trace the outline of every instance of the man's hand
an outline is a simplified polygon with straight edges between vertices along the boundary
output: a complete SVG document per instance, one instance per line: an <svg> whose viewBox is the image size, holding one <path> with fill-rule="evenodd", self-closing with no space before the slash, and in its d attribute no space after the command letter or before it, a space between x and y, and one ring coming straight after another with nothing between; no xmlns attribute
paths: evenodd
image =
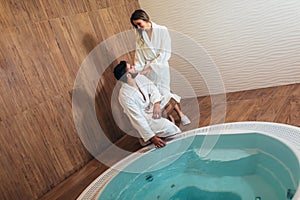
<svg viewBox="0 0 300 200"><path fill-rule="evenodd" d="M153 144L154 142L155 147L158 148L164 147L166 144L166 142L160 138L156 136L152 137L150 140Z"/></svg>
<svg viewBox="0 0 300 200"><path fill-rule="evenodd" d="M154 105L153 110L153 117L152 115L153 119L160 119L162 116L162 112L160 108L160 102L156 102Z"/></svg>

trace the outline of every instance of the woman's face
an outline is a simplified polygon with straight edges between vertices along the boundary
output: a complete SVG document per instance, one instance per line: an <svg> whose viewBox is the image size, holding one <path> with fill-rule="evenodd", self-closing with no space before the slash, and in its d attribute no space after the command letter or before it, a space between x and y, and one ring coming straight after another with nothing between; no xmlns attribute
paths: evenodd
<svg viewBox="0 0 300 200"><path fill-rule="evenodd" d="M133 20L133 23L138 29L147 30L151 28L151 23L149 22L144 21L144 20L139 19L137 20Z"/></svg>

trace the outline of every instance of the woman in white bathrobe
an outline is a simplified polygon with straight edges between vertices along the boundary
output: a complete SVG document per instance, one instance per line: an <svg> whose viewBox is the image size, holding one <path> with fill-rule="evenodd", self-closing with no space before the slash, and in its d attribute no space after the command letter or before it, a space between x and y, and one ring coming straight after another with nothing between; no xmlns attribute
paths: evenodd
<svg viewBox="0 0 300 200"><path fill-rule="evenodd" d="M148 14L144 11L139 9L134 12L131 17L131 21L132 25L136 28L137 34L136 47L135 60L135 64L136 70L147 76L157 87L162 95L170 93L170 71L168 62L171 56L171 41L168 29L164 26L159 25L150 20ZM178 95L176 101L181 99Z"/></svg>
<svg viewBox="0 0 300 200"><path fill-rule="evenodd" d="M171 98L171 96L169 95L162 96L156 87L146 76L136 73L134 67L130 65L124 61L121 61L114 70L114 74L117 80L121 80L123 83L121 88L119 92L119 101L125 113L128 117L133 127L137 130L144 142L150 141L154 143L157 148L165 146L165 141L161 139L161 138L176 134L176 133L181 132L179 128L173 123L167 119L162 117L162 111Z"/></svg>
<svg viewBox="0 0 300 200"><path fill-rule="evenodd" d="M171 56L171 41L168 29L164 26L159 25L150 20L149 16L144 10L138 9L133 12L130 19L132 25L136 28L137 34L136 46L135 61L135 69L142 74L147 76L157 87L161 95L170 95L178 103L180 103L181 97L175 94L170 92L170 71L168 62ZM187 116L183 115L181 118L181 124L186 125L190 124L190 120Z"/></svg>

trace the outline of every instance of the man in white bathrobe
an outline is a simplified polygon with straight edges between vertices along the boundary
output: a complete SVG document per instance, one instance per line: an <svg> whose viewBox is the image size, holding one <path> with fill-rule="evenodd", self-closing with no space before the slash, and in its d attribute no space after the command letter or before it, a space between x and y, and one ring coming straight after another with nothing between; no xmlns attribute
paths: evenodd
<svg viewBox="0 0 300 200"><path fill-rule="evenodd" d="M145 76L140 74L136 72L134 67L124 61L122 61L115 67L114 72L115 78L123 82L122 86L119 93L119 101L134 128L136 129L145 143L151 141L157 149L166 145L166 141L162 138L181 132L181 130L173 123L167 119L162 117L162 111L164 107L169 101L172 97L171 94L166 96L162 96L155 85Z"/></svg>

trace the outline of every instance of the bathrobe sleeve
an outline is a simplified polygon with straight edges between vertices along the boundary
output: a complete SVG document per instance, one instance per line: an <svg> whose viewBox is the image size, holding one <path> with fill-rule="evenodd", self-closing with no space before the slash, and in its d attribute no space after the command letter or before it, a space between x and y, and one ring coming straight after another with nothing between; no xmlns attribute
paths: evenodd
<svg viewBox="0 0 300 200"><path fill-rule="evenodd" d="M159 35L154 37L155 40L159 40L157 41L153 41L153 47L157 50L157 54L159 54L159 55L156 59L152 61L151 66L152 70L157 74L162 72L162 68L164 68L168 67L168 62L171 56L171 39L167 28L163 26L159 26L156 28L152 30L154 31L153 34Z"/></svg>
<svg viewBox="0 0 300 200"><path fill-rule="evenodd" d="M145 114L135 101L136 100L129 98L131 99L121 99L121 102L120 102L125 112L129 118L132 125L138 132L145 142L152 138L155 134L148 124Z"/></svg>

